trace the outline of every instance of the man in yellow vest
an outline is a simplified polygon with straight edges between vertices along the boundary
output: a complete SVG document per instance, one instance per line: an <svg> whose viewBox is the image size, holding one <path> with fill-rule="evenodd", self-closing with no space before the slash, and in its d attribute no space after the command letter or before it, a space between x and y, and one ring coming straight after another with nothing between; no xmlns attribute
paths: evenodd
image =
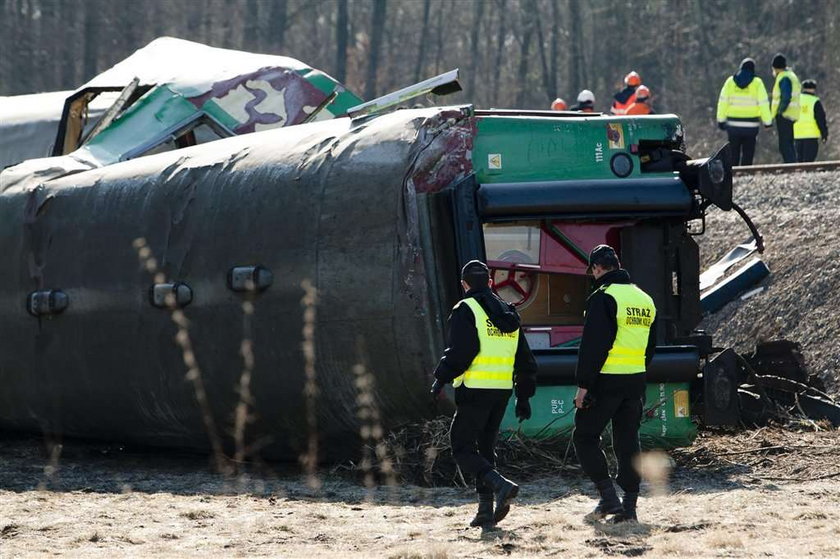
<svg viewBox="0 0 840 559"><path fill-rule="evenodd" d="M771 113L775 120L779 143L779 147L784 163L795 163L797 159L794 142L793 126L800 116L800 83L795 73L788 68L785 56L780 53L773 58L772 67L775 78L771 102Z"/></svg>
<svg viewBox="0 0 840 559"><path fill-rule="evenodd" d="M656 338L656 309L652 298L631 282L628 272L622 268L615 250L608 245L598 245L589 255L589 269L595 278L594 291L588 298L576 372L577 392L574 402L576 409L573 441L582 469L596 485L600 498L596 508L585 518L590 521L602 520L612 514L615 521L636 520L636 507L641 479L633 464L640 451L638 432L642 415L646 383L646 370L655 350ZM619 501L600 442L601 436L608 423L612 425L613 445L618 465L616 481L623 490L623 499Z"/></svg>
<svg viewBox="0 0 840 559"><path fill-rule="evenodd" d="M478 512L470 524L474 527L491 528L508 514L511 502L518 495L518 486L495 470L495 445L501 423L512 391L516 394L516 416L522 421L531 418L529 399L535 392L536 362L520 329L520 319L514 307L492 293L488 266L475 259L463 267L461 277L466 296L454 306L448 322L448 346L434 373L433 395L437 397L446 383L453 382L456 408L450 431L452 453L463 474L475 476L479 503Z"/></svg>
<svg viewBox="0 0 840 559"><path fill-rule="evenodd" d="M738 71L727 78L720 92L717 108L717 120L719 128L727 132L728 139L733 155L733 165L752 165L754 156L757 136L762 122L766 128L772 126L772 119L766 89L761 79L755 75L755 61L751 58L745 58L741 63Z"/></svg>
<svg viewBox="0 0 840 559"><path fill-rule="evenodd" d="M800 116L794 125L794 136L798 162L812 162L816 160L819 148L819 140L826 142L828 138L828 130L825 111L819 98L816 94L816 80L807 79L802 82L802 92L800 98Z"/></svg>

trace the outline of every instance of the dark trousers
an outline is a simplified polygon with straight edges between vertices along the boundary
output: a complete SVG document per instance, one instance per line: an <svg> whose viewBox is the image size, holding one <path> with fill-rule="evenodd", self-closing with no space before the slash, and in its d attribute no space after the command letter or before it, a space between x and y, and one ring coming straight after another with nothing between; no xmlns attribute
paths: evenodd
<svg viewBox="0 0 840 559"><path fill-rule="evenodd" d="M810 138L806 139L801 139L795 140L795 145L797 156L797 162L812 162L816 160L819 148L819 140L815 138Z"/></svg>
<svg viewBox="0 0 840 559"><path fill-rule="evenodd" d="M589 409L577 409L575 415L575 427L573 438L575 449L583 471L596 483L609 479L608 464L604 453L600 447L601 436L608 423L612 424L613 446L618 464L617 483L626 492L635 493L639 491L640 477L633 464L634 460L640 453L640 448L638 432L643 409L644 391L634 390L627 393L614 392L595 395L595 403Z"/></svg>
<svg viewBox="0 0 840 559"><path fill-rule="evenodd" d="M512 391L467 389L459 388L458 390L468 390L473 393L468 402L459 402L450 428L450 439L453 455L461 471L466 475L474 475L476 479L476 490L479 494L492 492L490 488L486 487L482 478L489 471L495 468L495 445L503 417Z"/></svg>
<svg viewBox="0 0 840 559"><path fill-rule="evenodd" d="M795 151L793 130L794 122L778 115L775 120L778 137L779 149L781 155L784 163L795 163L797 160L796 149Z"/></svg>
<svg viewBox="0 0 840 559"><path fill-rule="evenodd" d="M748 166L753 164L758 128L734 127L727 128L728 141L732 150L733 156L732 164L736 166Z"/></svg>

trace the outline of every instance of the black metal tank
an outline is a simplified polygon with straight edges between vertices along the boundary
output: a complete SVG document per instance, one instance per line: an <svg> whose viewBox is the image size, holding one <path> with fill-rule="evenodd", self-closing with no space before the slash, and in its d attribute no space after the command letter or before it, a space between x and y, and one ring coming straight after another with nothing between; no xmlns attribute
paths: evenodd
<svg viewBox="0 0 840 559"><path fill-rule="evenodd" d="M8 189L0 195L0 250L6 259L0 271L0 295L4 303L0 326L0 429L36 431L138 443L200 449L208 448L208 435L168 310L152 305L153 276L141 266L135 241L144 238L167 282L184 282L193 296L184 310L212 415L220 435L230 446L243 362L239 352L244 333L243 293L230 290L228 275L233 267L261 266L272 272L272 285L253 296L254 312L251 326L255 361L251 385L253 422L247 428L247 440L272 458L296 459L308 440L304 388L302 280L310 280L319 290L314 327L318 430L323 458L345 458L358 447L357 387L353 366L362 363L375 379L375 398L385 428L432 414L427 385L440 350L441 310L430 302L421 239L429 235L418 211L415 189L407 186L419 154L432 141L422 132L440 112L399 112L359 123L342 119L233 138L193 148L143 158L38 184L31 182ZM67 308L51 316L48 306L63 304Z"/></svg>

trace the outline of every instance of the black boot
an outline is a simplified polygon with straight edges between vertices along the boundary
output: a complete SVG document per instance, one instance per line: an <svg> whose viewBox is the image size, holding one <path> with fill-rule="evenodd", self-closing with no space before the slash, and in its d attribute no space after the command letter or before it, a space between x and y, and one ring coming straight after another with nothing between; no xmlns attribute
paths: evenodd
<svg viewBox="0 0 840 559"><path fill-rule="evenodd" d="M495 498L495 508L493 517L495 522L501 521L508 513L510 509L510 502L517 496L519 488L518 485L500 475L496 470L490 470L482 477L486 484L490 486L493 490Z"/></svg>
<svg viewBox="0 0 840 559"><path fill-rule="evenodd" d="M623 513L624 509L621 502L618 498L612 480L608 479L595 483L600 496L600 500L595 509L583 518L587 521L601 521L608 515Z"/></svg>
<svg viewBox="0 0 840 559"><path fill-rule="evenodd" d="M636 506L638 497L638 492L632 493L625 492L622 501L622 505L623 511L615 516L614 521L619 522L632 521L637 522Z"/></svg>
<svg viewBox="0 0 840 559"><path fill-rule="evenodd" d="M484 527L494 524L494 516L493 505L494 497L492 493L481 493L479 496L478 510L474 518L470 523L470 527Z"/></svg>

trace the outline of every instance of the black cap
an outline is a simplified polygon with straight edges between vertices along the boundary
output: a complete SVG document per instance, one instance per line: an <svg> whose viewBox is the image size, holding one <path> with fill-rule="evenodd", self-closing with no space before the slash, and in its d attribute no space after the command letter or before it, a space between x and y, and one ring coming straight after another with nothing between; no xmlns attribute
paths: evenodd
<svg viewBox="0 0 840 559"><path fill-rule="evenodd" d="M740 69L749 71L755 73L755 63L754 59L748 57L748 58L743 59L740 65Z"/></svg>
<svg viewBox="0 0 840 559"><path fill-rule="evenodd" d="M782 53L777 53L774 57L772 61L772 67L776 69L783 69L787 68L787 62L785 57Z"/></svg>
<svg viewBox="0 0 840 559"><path fill-rule="evenodd" d="M472 277L485 276L489 278L489 269L486 264L478 260L471 260L464 265L461 272L461 279L465 280L469 283L469 278Z"/></svg>
<svg viewBox="0 0 840 559"><path fill-rule="evenodd" d="M817 87L817 84L815 80L811 79L805 79L807 80L803 80L801 85L803 90L807 89L809 90L813 90L815 91Z"/></svg>
<svg viewBox="0 0 840 559"><path fill-rule="evenodd" d="M601 244L592 249L589 255L589 264L587 268L587 273L591 273L592 268L595 264L617 268L620 266L619 261L616 251L610 246L605 244Z"/></svg>

